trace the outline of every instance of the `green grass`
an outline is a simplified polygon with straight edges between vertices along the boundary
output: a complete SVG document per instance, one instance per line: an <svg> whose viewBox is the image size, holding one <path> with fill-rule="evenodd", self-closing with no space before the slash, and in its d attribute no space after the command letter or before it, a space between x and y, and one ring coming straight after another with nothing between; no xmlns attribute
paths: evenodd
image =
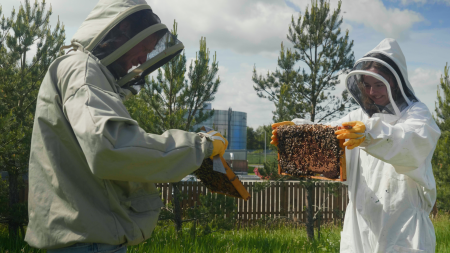
<svg viewBox="0 0 450 253"><path fill-rule="evenodd" d="M181 236L177 238L173 226L161 227L157 227L149 240L138 245L128 247L128 253L160 252L162 253L169 252L234 252L238 253L249 252L261 252L265 253L274 252L339 252L340 233L341 229L339 226L327 225L321 227L321 239L311 243L307 240L306 232L304 227L295 227L288 224L280 223L276 225L257 225L250 228L221 232L216 232L202 236L199 230L194 238L191 228L189 224L185 225ZM450 253L450 215L441 215L432 220L435 228L437 241L436 252L443 253ZM43 250L32 249L23 240L10 240L7 236L7 230L6 226L0 226L0 252L46 252Z"/></svg>
<svg viewBox="0 0 450 253"><path fill-rule="evenodd" d="M8 228L5 224L0 224L0 252L3 253L27 252L43 253L47 252L44 250L40 250L31 248L31 247L20 238L21 239L12 239L8 237Z"/></svg>
<svg viewBox="0 0 450 253"><path fill-rule="evenodd" d="M436 237L436 251L434 252L445 253L450 253L450 214L440 214L434 219L432 219L433 224L435 229Z"/></svg>
<svg viewBox="0 0 450 253"><path fill-rule="evenodd" d="M263 164L264 162L264 153L248 153L247 156L248 164ZM272 153L272 154L266 156L266 160L269 161L276 161L277 159L277 155L276 153Z"/></svg>
<svg viewBox="0 0 450 253"><path fill-rule="evenodd" d="M128 248L128 252L138 253L149 252L159 252L163 253L176 252L234 252L238 253L251 252L339 252L339 230L331 226L323 227L322 232L321 241L317 240L313 243L308 242L306 233L304 228L292 228L284 226L270 229L258 226L253 228L214 233L204 236L198 236L194 239L190 234L187 227L186 231L180 239L176 239L174 228L164 229L156 229L153 234L151 239L140 245Z"/></svg>

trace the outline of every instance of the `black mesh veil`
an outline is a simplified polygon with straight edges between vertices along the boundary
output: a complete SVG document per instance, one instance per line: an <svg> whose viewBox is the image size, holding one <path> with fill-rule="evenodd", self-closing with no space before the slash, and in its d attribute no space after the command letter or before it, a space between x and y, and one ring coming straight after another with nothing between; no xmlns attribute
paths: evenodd
<svg viewBox="0 0 450 253"><path fill-rule="evenodd" d="M108 32L97 45L93 48L92 52L100 61L109 55L110 55L117 49L124 44L130 39L149 27L156 24L160 24L161 22L158 16L149 9L145 9L136 12L127 17ZM124 22L128 22L131 24L135 24L127 27L127 31L123 32L120 27ZM167 30L165 31L161 31L159 36L162 36Z"/></svg>
<svg viewBox="0 0 450 253"><path fill-rule="evenodd" d="M355 100L359 103L361 107L370 117L376 113L382 113L400 116L400 113L412 103L418 101L416 97L406 83L404 77L395 63L388 57L380 53L368 54L363 58L357 61L355 65L347 77L346 85L348 90ZM388 98L390 101L380 104L375 102L378 97L379 93L374 97L373 93L370 95L370 89L375 89L369 84L368 80L376 80L377 86L379 90L385 89L384 97Z"/></svg>
<svg viewBox="0 0 450 253"><path fill-rule="evenodd" d="M146 62L130 70L127 76L123 77L126 82L122 82L122 87L130 89L133 93L137 93L145 81L145 76L149 75L154 71L168 62L181 53L184 47L182 43L173 35L169 32L168 32L162 36L157 43L153 51L147 54L147 58ZM131 77L129 81L127 77Z"/></svg>
<svg viewBox="0 0 450 253"><path fill-rule="evenodd" d="M182 43L173 35L170 32L165 25L161 24L160 18L149 9L145 9L136 12L130 15L113 27L100 41L91 51L110 71L122 87L128 88L135 94L143 83L144 77L163 65L181 52L184 47ZM146 48L153 48L148 50L147 58L145 62L140 62L133 66L124 63L131 52L132 48L140 43L147 43L147 41L151 41ZM132 65L136 64L134 60ZM134 89L130 87L134 85ZM151 37L151 40L147 39Z"/></svg>

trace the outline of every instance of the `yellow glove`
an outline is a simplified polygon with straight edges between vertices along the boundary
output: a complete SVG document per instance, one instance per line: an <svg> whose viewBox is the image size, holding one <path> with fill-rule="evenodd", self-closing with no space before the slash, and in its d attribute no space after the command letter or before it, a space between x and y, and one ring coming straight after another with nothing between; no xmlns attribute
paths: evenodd
<svg viewBox="0 0 450 253"><path fill-rule="evenodd" d="M294 125L296 124L290 121L283 121L285 122L280 122L272 124L272 130L273 128L271 139L273 140L269 143L276 146L278 145L277 131L277 127L283 125Z"/></svg>
<svg viewBox="0 0 450 253"><path fill-rule="evenodd" d="M352 149L359 146L365 139L365 126L363 122L359 121L353 121L349 122L346 122L342 124L343 128L334 132L337 135L337 139L350 139L342 144L347 147L347 149L351 150Z"/></svg>
<svg viewBox="0 0 450 253"><path fill-rule="evenodd" d="M218 132L214 131L211 131L206 134L212 135L213 143L213 150L212 154L210 158L213 159L214 156L218 155L222 158L228 145L228 141Z"/></svg>

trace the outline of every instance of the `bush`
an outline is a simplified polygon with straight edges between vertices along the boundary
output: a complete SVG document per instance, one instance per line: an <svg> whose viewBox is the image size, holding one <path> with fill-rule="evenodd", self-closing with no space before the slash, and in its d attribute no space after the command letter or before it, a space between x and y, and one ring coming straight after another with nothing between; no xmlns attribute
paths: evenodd
<svg viewBox="0 0 450 253"><path fill-rule="evenodd" d="M229 230L233 229L236 223L237 213L237 207L234 198L219 194L208 193L205 195L200 195L200 203L192 208L187 210L187 218L193 220L195 224L198 222L202 231L202 234L208 234L215 230L215 231L222 230Z"/></svg>

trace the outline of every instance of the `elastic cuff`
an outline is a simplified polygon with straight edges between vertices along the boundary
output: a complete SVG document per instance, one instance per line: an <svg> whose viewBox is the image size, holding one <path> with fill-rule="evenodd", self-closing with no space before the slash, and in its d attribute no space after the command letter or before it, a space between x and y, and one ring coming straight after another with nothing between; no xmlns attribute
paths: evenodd
<svg viewBox="0 0 450 253"><path fill-rule="evenodd" d="M201 132L200 132L196 134L202 138L202 143L204 143L205 147L204 149L205 155L204 157L205 159L211 156L212 155L214 146L213 145L213 139L211 135Z"/></svg>
<svg viewBox="0 0 450 253"><path fill-rule="evenodd" d="M205 150L205 158L207 158L211 157L212 153L213 153L213 149L214 147L212 142L208 141L208 143L207 141L208 145L206 149Z"/></svg>
<svg viewBox="0 0 450 253"><path fill-rule="evenodd" d="M201 132L198 132L197 135L199 135L199 136L208 140L212 142L213 140L212 136L209 134Z"/></svg>
<svg viewBox="0 0 450 253"><path fill-rule="evenodd" d="M372 124L372 120L371 119L367 119L362 121L365 127L365 139L360 145L360 147L365 147L369 145L372 140L372 138L370 134L369 133L371 129Z"/></svg>

